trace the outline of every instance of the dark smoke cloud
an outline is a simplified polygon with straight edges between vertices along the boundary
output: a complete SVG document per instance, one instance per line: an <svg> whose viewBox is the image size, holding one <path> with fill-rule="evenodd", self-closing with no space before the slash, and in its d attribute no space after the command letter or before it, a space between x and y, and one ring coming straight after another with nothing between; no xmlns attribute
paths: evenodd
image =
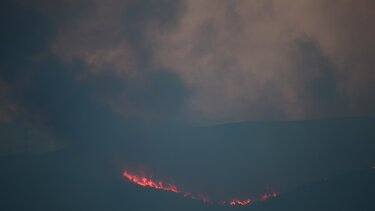
<svg viewBox="0 0 375 211"><path fill-rule="evenodd" d="M206 123L238 120L291 119L360 115L369 116L374 114L373 73L373 29L364 21L372 19L372 2L366 1L356 4L352 1L341 1L334 5L320 1L285 1L281 3L274 1L151 1L56 1L37 1L5 1L1 11L1 24L5 32L1 34L0 117L2 121L27 122L41 128L59 140L69 140L80 153L75 155L75 159L98 157L113 161L120 172L126 168L150 171L185 187L218 197L240 196L262 192L267 185L283 191L311 181L358 168L365 168L373 157L373 120L343 122L336 120L326 122L254 123L198 128L185 125L192 122Z"/></svg>
<svg viewBox="0 0 375 211"><path fill-rule="evenodd" d="M53 22L54 34L49 36L48 51L66 65L71 65L78 59L87 66L78 76L85 80L91 76L111 73L125 82L134 81L138 84L145 83L155 72L167 70L182 82L190 94L185 103L184 119L192 122L209 123L245 120L281 119L298 119L339 116L365 116L374 114L372 83L374 79L372 72L374 44L372 38L374 33L369 24L373 17L371 10L374 6L372 1L343 1L331 4L323 1L305 1L296 3L292 1L234 1L230 2L218 0L206 1L122 1L98 1L90 0L78 2L65 0L52 3L45 1L19 2L24 7L35 10ZM128 104L121 99L106 96L107 103L115 110L125 116L129 115Z"/></svg>
<svg viewBox="0 0 375 211"><path fill-rule="evenodd" d="M370 24L374 17L372 10L374 6L373 1L301 1L297 2L293 1L227 1L214 0L210 1L190 1L182 3L184 9L176 25L171 28L155 27L146 32L152 32L151 39L154 43L155 65L165 66L176 70L192 89L197 91L190 103L193 117L218 120L279 119L296 119L313 118L319 116L354 115L374 115L373 102L364 103L373 97L373 70L374 31ZM256 105L265 105L278 113L272 117L267 116L269 109L261 110ZM311 84L322 82L321 90L317 91ZM334 100L318 96L326 94L326 88ZM333 81L329 86L325 85L323 78ZM301 47L301 43L308 43L311 47ZM340 106L337 112L331 110L336 105ZM313 55L310 49L314 49Z"/></svg>
<svg viewBox="0 0 375 211"><path fill-rule="evenodd" d="M1 109L0 113L1 121L12 122L16 124L37 127L61 141L68 141L78 145L101 142L105 142L107 136L112 136L111 141L116 142L125 139L123 134L130 130L127 126L132 123L141 122L175 122L183 117L185 102L189 95L189 91L179 77L173 71L165 69L153 69L147 66L147 53L142 50L142 42L137 38L139 33L138 25L145 19L149 19L157 14L166 14L162 11L155 10L156 14L147 17L143 15L125 13L123 23L128 22L133 31L122 30L117 36L124 35L126 43L130 43L127 39L133 41L129 45L142 65L136 65L140 73L120 75L115 66L109 66L111 57L98 68L77 55L68 62L56 57L51 51L51 43L59 34L61 27L68 24L86 10L86 5L89 11L93 2L83 2L79 4L68 1L57 2L58 7L53 3L42 1L29 2L17 1L4 1L2 9L2 26L6 29L1 38L2 45L1 54L0 91ZM83 33L74 34L76 39L88 40L91 47L100 48L108 45L103 40L113 40L113 45L118 45L117 41L106 35L110 32L102 31L104 37L98 36L101 40L97 40ZM120 71L134 71L131 66L124 65ZM129 2L129 8L139 8L138 2ZM102 133L93 133L100 128ZM70 43L71 47L80 45ZM93 44L98 41L98 45Z"/></svg>

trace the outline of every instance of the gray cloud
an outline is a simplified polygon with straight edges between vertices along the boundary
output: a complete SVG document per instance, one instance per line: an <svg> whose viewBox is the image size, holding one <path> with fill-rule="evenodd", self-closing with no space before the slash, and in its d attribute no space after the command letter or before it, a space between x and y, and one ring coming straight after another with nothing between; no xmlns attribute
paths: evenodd
<svg viewBox="0 0 375 211"><path fill-rule="evenodd" d="M149 76L166 69L173 72L187 87L190 93L184 116L191 122L212 122L272 119L299 119L338 116L374 115L374 106L373 85L375 78L372 68L375 45L373 39L375 31L369 25L374 16L370 9L374 6L372 1L354 1L350 0L337 2L313 1L308 0L299 2L291 1L222 1L218 0L204 1L161 1L157 3L150 1L84 1L79 4L66 1L60 9L42 2L39 7L57 20L57 34L50 44L50 51L68 65L78 58L88 66L88 72L80 73L82 79L109 72L127 83L129 81L147 81ZM106 97L106 103L122 114L138 112L128 108L129 101L123 101L127 97L115 98Z"/></svg>
<svg viewBox="0 0 375 211"><path fill-rule="evenodd" d="M111 94L98 97L114 110L126 117L136 116L148 119L172 118L179 115L179 109L183 107L182 103L188 95L183 83L173 71L155 67L149 65L148 58L149 51L143 38L143 30L156 19L160 23L169 24L169 19L166 19L165 14L173 15L175 6L171 1L166 0L156 3L151 1L85 1L79 14L73 12L72 17L59 17L56 36L50 45L51 52L66 64L71 64L78 59L86 65L88 71L77 73L78 77L84 80L103 75L110 75L121 79L126 88L120 97L111 97ZM76 11L77 5L71 4L65 10ZM166 9L161 6L169 5Z"/></svg>
<svg viewBox="0 0 375 211"><path fill-rule="evenodd" d="M192 111L211 119L226 119L230 120L259 119L266 117L269 110L277 111L278 115L273 117L285 119L310 118L318 116L375 114L372 108L362 103L373 96L372 92L374 77L372 69L374 44L373 38L374 32L369 21L374 19L370 8L374 8L372 1L348 1L342 2L304 1L186 1L185 9L176 27L167 29L163 28L155 28L151 37L155 42L154 52L155 64L175 69L192 89L198 91L190 103ZM346 112L334 113L327 113L331 105L338 105L327 100L315 98L316 94L325 95L326 90L322 89L318 94L308 86L313 82L329 76L338 92L333 97L342 99L340 107ZM313 46L319 58L307 58L313 56L298 44L301 40ZM269 109L259 110L254 105L268 105ZM327 69L323 62L328 63L331 68Z"/></svg>

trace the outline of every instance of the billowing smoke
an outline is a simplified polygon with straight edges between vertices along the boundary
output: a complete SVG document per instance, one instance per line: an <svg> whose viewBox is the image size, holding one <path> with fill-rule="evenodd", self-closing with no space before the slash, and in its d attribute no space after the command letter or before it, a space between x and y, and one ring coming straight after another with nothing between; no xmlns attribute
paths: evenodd
<svg viewBox="0 0 375 211"><path fill-rule="evenodd" d="M65 4L64 11L56 14L70 14L57 17L58 21L56 36L51 40L50 51L64 63L71 64L74 59L79 59L89 66L88 71L83 75L99 75L105 72L111 72L126 82L128 78L143 77L151 72L166 69L175 73L186 85L191 94L186 103L185 120L204 123L245 120L284 119L300 119L321 117L374 115L374 102L367 99L373 99L372 83L375 79L372 73L375 45L373 39L375 31L369 24L374 17L372 10L374 3L369 0L359 2L352 0L333 2L307 0L302 2L265 0L239 1L212 0L206 1L170 1L164 0L157 3L146 1L84 1L84 11L77 3ZM128 101L110 98L104 100L111 103L112 109L125 115L134 112L128 105Z"/></svg>

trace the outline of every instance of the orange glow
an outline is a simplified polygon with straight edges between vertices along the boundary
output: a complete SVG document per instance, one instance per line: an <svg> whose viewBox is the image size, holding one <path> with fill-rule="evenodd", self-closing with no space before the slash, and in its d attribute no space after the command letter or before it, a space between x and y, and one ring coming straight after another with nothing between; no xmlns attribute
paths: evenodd
<svg viewBox="0 0 375 211"><path fill-rule="evenodd" d="M125 171L123 174L124 178L125 177L131 181L141 186L146 186L157 189L160 189L177 193L179 193L182 191L179 191L175 185L169 184L165 184L161 181L156 182L154 181L150 178L134 175L130 174L129 172Z"/></svg>
<svg viewBox="0 0 375 211"><path fill-rule="evenodd" d="M230 201L230 205L246 205L251 203L252 202L254 201L251 199L242 200L234 199Z"/></svg>
<svg viewBox="0 0 375 211"><path fill-rule="evenodd" d="M124 178L125 177L130 181L144 187L149 187L162 190L169 191L183 195L184 197L188 197L195 200L199 200L205 202L205 203L209 203L210 201L207 196L206 196L202 194L197 194L195 195L189 192L186 192L182 190L175 185L163 182L164 181L155 181L150 177L141 176L129 173L130 172L126 171L123 174Z"/></svg>
<svg viewBox="0 0 375 211"><path fill-rule="evenodd" d="M242 200L238 199L233 199L226 201L212 201L205 195L198 193L200 194L193 194L189 192L184 191L175 185L161 181L156 181L154 180L150 177L142 176L125 171L122 175L130 181L136 184L144 187L148 187L177 193L183 195L184 197L188 197L192 199L201 201L205 203L228 204L233 206L236 205L246 205L256 201L264 201L270 198L273 198L277 196L277 193L273 191L266 193L260 195L258 199L247 198Z"/></svg>

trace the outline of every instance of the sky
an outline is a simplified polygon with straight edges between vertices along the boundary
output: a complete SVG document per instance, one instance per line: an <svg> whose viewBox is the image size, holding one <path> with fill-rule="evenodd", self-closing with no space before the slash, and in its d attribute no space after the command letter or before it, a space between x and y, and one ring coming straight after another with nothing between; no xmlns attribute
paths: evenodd
<svg viewBox="0 0 375 211"><path fill-rule="evenodd" d="M374 149L375 81L375 30L373 26L375 2L370 0L331 0L276 1L272 0L227 1L223 0L157 0L79 0L5 0L0 3L0 46L0 156L28 153L36 154L64 150L74 150L72 158L79 160L93 157L111 163L117 171L128 170L169 180L191 191L204 192L216 199L253 196L271 187L282 193L306 184L343 173L375 165Z"/></svg>

